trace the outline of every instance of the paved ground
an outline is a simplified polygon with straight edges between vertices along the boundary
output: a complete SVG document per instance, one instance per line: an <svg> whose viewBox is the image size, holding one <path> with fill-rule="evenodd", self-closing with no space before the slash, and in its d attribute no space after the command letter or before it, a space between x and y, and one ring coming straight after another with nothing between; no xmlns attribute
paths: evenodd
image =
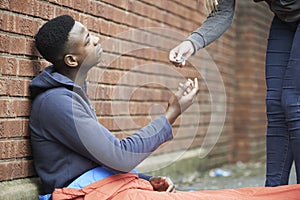
<svg viewBox="0 0 300 200"><path fill-rule="evenodd" d="M239 162L232 165L227 165L220 168L220 169L225 170L231 175L227 177L221 176L213 177L215 169L202 173L203 174L196 173L188 177L181 182L175 183L177 190L188 191L200 190L207 189L221 189L234 188L249 187L264 186L265 172L265 163L250 163L246 164ZM290 185L296 183L295 176L295 172L293 167L291 174Z"/></svg>

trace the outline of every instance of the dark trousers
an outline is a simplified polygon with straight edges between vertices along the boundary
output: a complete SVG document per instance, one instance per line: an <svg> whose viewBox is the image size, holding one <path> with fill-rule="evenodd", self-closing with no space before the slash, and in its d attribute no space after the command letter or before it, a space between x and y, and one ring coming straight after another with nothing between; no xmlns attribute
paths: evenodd
<svg viewBox="0 0 300 200"><path fill-rule="evenodd" d="M268 124L267 131L267 151L266 186L275 186L288 184L290 171L293 161L295 161L297 176L297 182L300 183L300 25L297 23L287 23L282 21L276 17L274 17L270 30L267 49L266 60L266 75L267 93L266 100Z"/></svg>

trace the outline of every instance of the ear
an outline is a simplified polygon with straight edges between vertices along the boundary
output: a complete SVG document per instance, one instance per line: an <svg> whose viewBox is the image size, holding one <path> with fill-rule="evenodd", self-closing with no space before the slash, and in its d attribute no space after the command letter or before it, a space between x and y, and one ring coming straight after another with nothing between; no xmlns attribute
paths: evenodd
<svg viewBox="0 0 300 200"><path fill-rule="evenodd" d="M71 54L68 54L64 56L64 61L67 66L72 67L76 67L78 66L78 62L76 56L75 56Z"/></svg>

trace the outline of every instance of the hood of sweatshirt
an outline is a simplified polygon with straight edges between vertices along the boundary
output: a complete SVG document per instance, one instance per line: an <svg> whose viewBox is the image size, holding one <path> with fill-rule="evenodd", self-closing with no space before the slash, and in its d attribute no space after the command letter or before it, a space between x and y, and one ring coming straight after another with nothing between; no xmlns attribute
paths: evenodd
<svg viewBox="0 0 300 200"><path fill-rule="evenodd" d="M72 80L61 74L57 72L56 71L53 65L51 65L44 70L40 72L40 74L31 81L30 86L29 84L31 98L34 99L40 94L50 89L56 88L58 87L62 87L66 88L70 90L77 90L75 91L82 90L80 89L82 88L75 84Z"/></svg>

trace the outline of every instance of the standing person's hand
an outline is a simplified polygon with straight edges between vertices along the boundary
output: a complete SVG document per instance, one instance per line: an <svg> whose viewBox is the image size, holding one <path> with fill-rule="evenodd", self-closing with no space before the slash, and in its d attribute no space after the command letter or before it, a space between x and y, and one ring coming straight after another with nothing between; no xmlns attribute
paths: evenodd
<svg viewBox="0 0 300 200"><path fill-rule="evenodd" d="M170 62L171 62L177 67L182 67L185 65L185 61L194 53L194 47L191 41L185 40L187 41L184 41L174 48L169 52L169 58Z"/></svg>
<svg viewBox="0 0 300 200"><path fill-rule="evenodd" d="M157 191L164 192L162 191L169 192L175 192L175 186L169 177L163 177L160 176L156 177L152 177L149 181L155 191Z"/></svg>
<svg viewBox="0 0 300 200"><path fill-rule="evenodd" d="M191 106L199 90L198 81L196 77L193 82L190 78L184 83L180 83L178 89L178 90L170 99L168 103L168 107L166 112L165 114L167 119L169 120L170 124L174 123L178 116Z"/></svg>

